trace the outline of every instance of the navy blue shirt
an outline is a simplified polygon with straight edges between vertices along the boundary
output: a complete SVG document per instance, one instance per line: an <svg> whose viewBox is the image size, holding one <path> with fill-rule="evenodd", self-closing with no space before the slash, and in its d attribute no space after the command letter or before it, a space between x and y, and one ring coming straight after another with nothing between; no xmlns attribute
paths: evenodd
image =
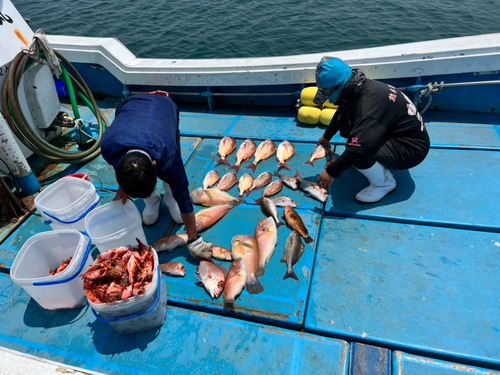
<svg viewBox="0 0 500 375"><path fill-rule="evenodd" d="M159 178L170 185L173 195L182 213L191 213L193 209L189 194L189 186L181 155L176 142L178 128L179 110L176 104L168 97L147 94L145 95L134 95L125 100L117 107L114 120L103 136L101 147L102 156L108 163L116 167L122 156L132 149L140 149L148 152L152 159L156 161L156 170Z"/></svg>

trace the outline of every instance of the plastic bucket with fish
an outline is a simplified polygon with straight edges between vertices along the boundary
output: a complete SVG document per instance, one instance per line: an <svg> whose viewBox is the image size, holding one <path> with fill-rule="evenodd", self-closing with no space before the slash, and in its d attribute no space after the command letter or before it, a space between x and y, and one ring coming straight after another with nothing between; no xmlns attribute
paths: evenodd
<svg viewBox="0 0 500 375"><path fill-rule="evenodd" d="M108 303L95 303L88 301L96 318L101 321L109 323L116 332L120 334L128 334L146 330L165 324L167 311L167 289L166 284L160 270L157 252L153 249L154 261L153 277L150 285L142 296L134 296L126 299Z"/></svg>
<svg viewBox="0 0 500 375"><path fill-rule="evenodd" d="M15 259L10 272L10 277L15 284L20 286L42 307L49 310L64 309L69 309L83 306L87 304L87 299L83 287L83 281L80 275L86 272L94 260L90 255L91 242L87 235L72 229L66 229L39 233L28 239L22 247ZM59 267L61 263L71 257L73 258L62 272L49 276L50 271Z"/></svg>
<svg viewBox="0 0 500 375"><path fill-rule="evenodd" d="M146 236L142 227L142 219L139 211L132 200L128 200L124 206L121 201L113 201L102 206L94 210L87 215L85 219L85 224L86 230L92 239L92 243L96 245L99 251L102 253L110 249L137 243L136 238L138 238L142 243L147 244Z"/></svg>
<svg viewBox="0 0 500 375"><path fill-rule="evenodd" d="M100 205L100 196L99 192L92 183L81 178L75 177L66 177L57 181L43 191L35 198L34 203L37 209L41 212L41 216L45 223L50 225L54 230L61 229L68 229L85 230L85 217L95 208Z"/></svg>

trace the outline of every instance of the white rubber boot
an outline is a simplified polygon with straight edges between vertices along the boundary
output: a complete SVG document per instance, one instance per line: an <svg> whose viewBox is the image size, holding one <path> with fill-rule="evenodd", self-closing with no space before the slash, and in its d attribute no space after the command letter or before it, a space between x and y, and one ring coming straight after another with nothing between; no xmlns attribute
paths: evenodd
<svg viewBox="0 0 500 375"><path fill-rule="evenodd" d="M168 208L172 218L177 224L182 224L183 222L180 212L179 206L173 197L173 195L170 186L165 182L163 182L163 187L165 191L165 193L163 199L167 207Z"/></svg>
<svg viewBox="0 0 500 375"><path fill-rule="evenodd" d="M143 217L143 221L145 225L150 225L155 224L159 217L159 212L161 200L161 195L156 191L156 187L151 196L147 198L143 198L145 206L142 217Z"/></svg>
<svg viewBox="0 0 500 375"><path fill-rule="evenodd" d="M379 201L387 195L395 190L396 186L396 182L391 172L378 162L376 162L375 165L370 168L362 170L355 168L367 178L370 183L368 187L360 191L356 196L357 200L364 203L374 203Z"/></svg>

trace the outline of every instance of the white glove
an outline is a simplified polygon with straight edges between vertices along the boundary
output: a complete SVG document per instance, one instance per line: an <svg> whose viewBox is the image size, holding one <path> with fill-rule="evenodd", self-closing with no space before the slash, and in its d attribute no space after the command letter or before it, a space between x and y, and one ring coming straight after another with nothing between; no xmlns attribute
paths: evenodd
<svg viewBox="0 0 500 375"><path fill-rule="evenodd" d="M212 259L212 249L213 245L203 240L202 236L197 236L197 238L191 241L188 241L187 246L189 251L191 255L196 261L200 262L201 260L205 260L210 262Z"/></svg>

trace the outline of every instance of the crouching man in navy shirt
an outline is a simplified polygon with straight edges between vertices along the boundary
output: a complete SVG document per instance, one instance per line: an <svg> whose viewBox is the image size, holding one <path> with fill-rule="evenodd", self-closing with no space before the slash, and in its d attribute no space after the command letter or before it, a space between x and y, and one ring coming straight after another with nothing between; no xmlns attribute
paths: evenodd
<svg viewBox="0 0 500 375"><path fill-rule="evenodd" d="M143 220L146 225L152 225L158 220L161 197L156 190L157 178L162 179L165 192L163 199L174 221L179 224L184 223L188 238L188 248L191 254L197 260L204 259L211 260L212 244L205 242L202 237L197 235L195 214L189 193L189 187L180 151L179 110L177 106L167 94L159 91L154 94L134 95L125 100L117 107L114 120L103 136L101 148L103 158L114 167L119 188L115 200L121 200L124 205L128 197L144 199L145 205Z"/></svg>

